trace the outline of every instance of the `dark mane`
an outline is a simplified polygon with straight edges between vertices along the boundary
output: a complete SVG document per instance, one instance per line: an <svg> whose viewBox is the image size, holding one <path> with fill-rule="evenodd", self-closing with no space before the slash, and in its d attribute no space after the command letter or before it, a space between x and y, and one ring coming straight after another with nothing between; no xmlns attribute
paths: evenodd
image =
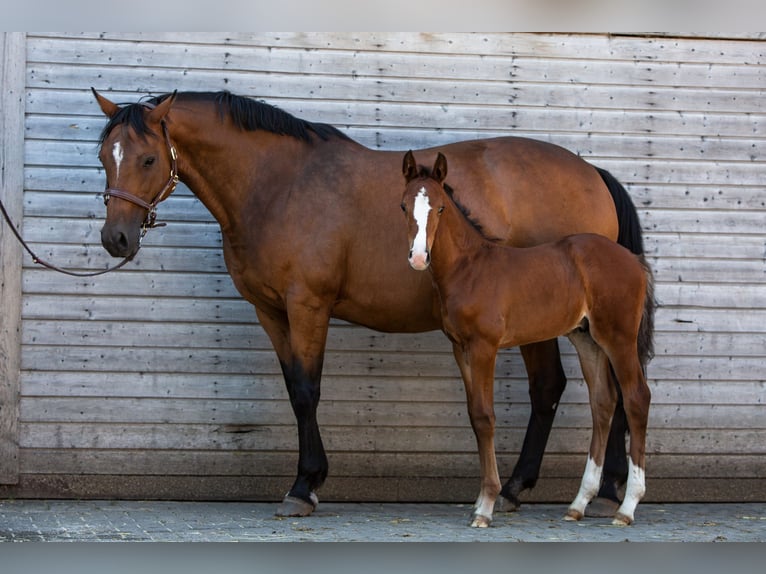
<svg viewBox="0 0 766 574"><path fill-rule="evenodd" d="M257 101L249 97L235 95L227 91L219 92L178 92L176 102L191 101L214 102L222 118L228 115L234 124L241 129L249 131L263 130L280 135L290 136L308 142L314 141L314 135L325 141L332 138L351 139L336 128L327 124L310 122L296 117L271 105ZM144 112L147 106L155 106L172 95L164 94L156 97L151 97L135 103L121 105L119 112L112 117L102 131L100 138L101 145L116 125L126 125L142 136L151 134L144 120Z"/></svg>
<svg viewBox="0 0 766 574"><path fill-rule="evenodd" d="M471 214L470 210L459 202L454 195L454 190L450 185L445 182L442 187L452 202L458 209L469 223L485 238L496 242L503 241L499 238L493 237L486 234L482 225ZM431 178L432 174L430 169L424 166L419 166L419 176L424 177Z"/></svg>

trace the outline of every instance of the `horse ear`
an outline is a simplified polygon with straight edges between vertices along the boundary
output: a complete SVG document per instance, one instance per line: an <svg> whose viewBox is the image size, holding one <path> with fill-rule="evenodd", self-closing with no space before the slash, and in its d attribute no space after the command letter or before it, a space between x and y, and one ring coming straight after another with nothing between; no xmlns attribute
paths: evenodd
<svg viewBox="0 0 766 574"><path fill-rule="evenodd" d="M177 94L177 89L173 94L168 97L159 104L149 112L148 117L150 121L158 123L162 121L168 112L173 103L175 99Z"/></svg>
<svg viewBox="0 0 766 574"><path fill-rule="evenodd" d="M410 149L405 155L403 161L403 174L407 182L409 182L414 179L418 177L418 168L412 151Z"/></svg>
<svg viewBox="0 0 766 574"><path fill-rule="evenodd" d="M447 174L447 161L445 156L440 152L439 152L433 168L433 178L441 184L445 181Z"/></svg>
<svg viewBox="0 0 766 574"><path fill-rule="evenodd" d="M103 113L110 119L116 115L119 111L119 106L103 96L96 91L95 88L91 87L92 92L94 95Z"/></svg>

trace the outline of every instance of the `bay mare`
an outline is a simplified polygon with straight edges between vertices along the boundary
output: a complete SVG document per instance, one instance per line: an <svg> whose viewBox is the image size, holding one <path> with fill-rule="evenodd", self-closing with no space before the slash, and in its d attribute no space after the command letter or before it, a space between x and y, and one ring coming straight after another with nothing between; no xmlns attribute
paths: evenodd
<svg viewBox="0 0 766 574"><path fill-rule="evenodd" d="M400 254L407 244L399 210L401 153L366 149L330 125L305 121L269 105L226 92L166 94L135 103L117 104L92 90L108 121L102 133L99 157L105 169L108 202L101 244L115 257L131 256L139 249L142 233L154 224L157 205L173 191L178 176L220 223L226 266L240 294L252 305L279 358L298 428L299 450L297 476L276 513L283 515L308 515L318 503L316 492L326 479L328 464L316 417L325 344L330 316L386 332L422 332L442 328L437 298L428 275L412 271ZM451 157L450 181L460 202L469 208L489 238L509 245L530 246L582 231L600 234L640 253L643 249L636 211L624 188L610 175L559 146L530 139L507 137L456 143L418 152L422 161L433 162L440 151ZM519 460L501 493L508 509L518 507L520 491L534 486L559 399L566 384L556 339L520 347L529 379L532 412ZM600 496L614 501L627 476L624 411L619 403L613 419Z"/></svg>
<svg viewBox="0 0 766 574"><path fill-rule="evenodd" d="M645 492L645 439L651 393L643 374L653 346L647 320L653 309L652 275L642 255L637 256L601 235L579 234L531 247L521 248L489 242L451 196L451 187L445 184L448 173L447 158L439 152L432 171L418 165L412 152L404 155L403 170L406 182L400 205L406 216L410 266L417 271L429 270L439 295L443 330L453 344L453 351L464 381L470 421L477 440L481 473L481 488L470 525L483 528L491 524L495 502L501 488L494 447L494 375L498 350L566 335L575 346L588 389L593 425L589 454L580 489L567 514L568 519L579 520L599 488L608 434L617 399L617 389L608 376L611 362L622 393L631 436L628 480L625 497L612 522L619 526L633 523L635 508Z"/></svg>

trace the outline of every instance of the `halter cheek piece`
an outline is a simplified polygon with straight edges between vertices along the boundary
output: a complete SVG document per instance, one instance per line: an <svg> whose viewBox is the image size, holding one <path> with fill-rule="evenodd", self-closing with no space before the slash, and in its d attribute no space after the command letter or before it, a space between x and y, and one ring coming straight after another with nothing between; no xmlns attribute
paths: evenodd
<svg viewBox="0 0 766 574"><path fill-rule="evenodd" d="M169 179L163 188L154 198L151 202L147 202L139 197L123 190L112 188L106 188L103 195L104 199L104 204L107 205L110 199L114 197L130 202L146 210L147 214L141 226L142 231L139 241L145 236L148 230L152 228L165 226L166 224L156 222L158 204L170 195L175 189L178 183L179 179L177 167L177 152L171 141L167 127L166 122L162 119L161 124L164 137L169 153L171 160L171 166ZM151 105L144 103L145 106L151 108Z"/></svg>

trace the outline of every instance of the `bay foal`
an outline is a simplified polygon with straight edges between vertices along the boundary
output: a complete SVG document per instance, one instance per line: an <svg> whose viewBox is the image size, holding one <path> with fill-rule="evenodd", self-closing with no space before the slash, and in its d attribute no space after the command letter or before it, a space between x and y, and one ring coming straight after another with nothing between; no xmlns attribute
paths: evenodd
<svg viewBox="0 0 766 574"><path fill-rule="evenodd" d="M478 443L482 485L470 526L487 527L491 522L494 505L501 488L495 456L493 390L496 355L500 347L512 347L567 335L575 346L588 388L593 424L589 454L579 492L567 511L566 519L579 520L599 487L610 425L617 400L617 390L609 378L609 362L613 366L622 394L630 432L629 471L625 497L612 522L617 525L632 524L637 504L644 494L645 442L650 396L643 369L650 346L642 321L651 292L652 276L644 261L605 237L591 234L572 235L559 241L528 248L512 248L487 241L454 201L444 183L447 175L447 159L440 152L431 171L418 166L411 151L404 156L403 168L406 184L401 206L407 217L410 266L416 270L429 269L439 295L444 332L453 343L453 351L465 385L470 420Z"/></svg>

